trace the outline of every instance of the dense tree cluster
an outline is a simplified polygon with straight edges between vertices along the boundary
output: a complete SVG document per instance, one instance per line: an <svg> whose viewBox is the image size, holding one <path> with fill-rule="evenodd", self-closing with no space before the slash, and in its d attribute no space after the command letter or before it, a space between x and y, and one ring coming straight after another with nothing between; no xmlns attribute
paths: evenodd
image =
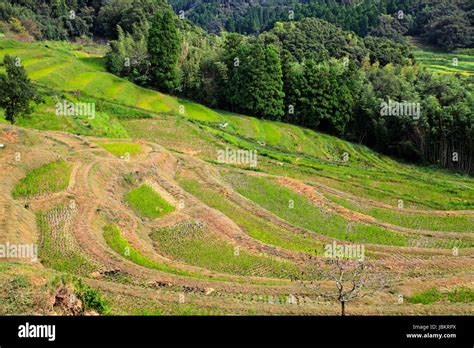
<svg viewBox="0 0 474 348"><path fill-rule="evenodd" d="M362 0L358 1L336 0L231 0L169 0L176 11L182 11L188 19L212 32L228 31L249 34L254 34L270 29L276 22L283 21L299 20L310 17L323 19L344 29L352 31L363 37L367 35L387 37L401 42L405 34L424 36L428 41L442 48L450 50L460 47L469 47L473 45L474 11L474 3L469 0Z"/></svg>
<svg viewBox="0 0 474 348"><path fill-rule="evenodd" d="M352 112L353 118L350 122L348 139L358 140L381 152L418 163L433 163L450 168L455 168L472 172L472 159L474 155L474 91L471 85L453 75L438 75L421 70L416 66L393 66L389 64L384 67L367 65L360 71L363 89L356 93L357 102ZM383 113L387 103L392 105L392 111ZM407 105L412 109L400 108Z"/></svg>
<svg viewBox="0 0 474 348"><path fill-rule="evenodd" d="M226 33L216 36L191 27L186 22L175 17L176 27L168 20L167 25L160 25L160 36L152 29L143 37L148 37L148 50L158 46L166 52L176 52L168 59L157 59L167 64L165 69L158 73L161 81L171 81L181 87L175 88L159 84L151 85L201 102L209 106L269 119L287 122L336 135L365 144L381 152L414 162L439 164L446 167L472 171L474 110L472 85L454 76L436 76L421 69L415 63L408 46L385 37L369 36L363 38L320 19L308 18L297 22L277 23L273 29L256 36L246 36ZM129 45L128 54L133 55L140 40L131 39L135 34L120 34L118 41L112 42L112 50L108 57L111 66L114 55L120 53L120 47ZM157 69L151 66L148 81L152 81ZM393 106L412 108L392 111ZM164 71L174 76L164 76ZM132 73L128 78L135 79ZM117 61L123 61L124 55ZM174 75L175 68L179 75Z"/></svg>
<svg viewBox="0 0 474 348"><path fill-rule="evenodd" d="M17 21L23 30L29 33L37 39L47 39L60 40L82 36L104 38L118 38L117 26L130 33L137 22L150 20L155 14L168 6L165 0L0 0L0 20L7 22L12 21Z"/></svg>
<svg viewBox="0 0 474 348"><path fill-rule="evenodd" d="M444 49L451 50L462 47L471 47L474 43L474 2L466 0L324 0L168 0L176 12L209 31L216 33L223 31L251 34L258 34L272 28L276 22L299 21L305 18L319 18L336 25L342 29L352 31L362 37L369 35L377 37L385 37L403 43L405 34L424 37L427 41ZM27 32L37 39L64 39L83 36L110 39L118 39L118 27L130 34L137 22L149 22L157 13L169 7L165 0L0 0L0 20L10 23L11 27L19 32Z"/></svg>
<svg viewBox="0 0 474 348"><path fill-rule="evenodd" d="M474 2L471 0L447 1L431 0L424 1L418 0L412 10L417 14L411 30L411 35L419 35L424 37L431 43L447 50L452 50L457 48L470 47L474 47Z"/></svg>
<svg viewBox="0 0 474 348"><path fill-rule="evenodd" d="M284 96L281 63L277 50L272 46L266 46L262 42L258 41L247 43L231 35L227 40L224 50L223 62L227 65L227 78L224 82L224 94L225 102L230 110L245 113L250 113L260 117L277 119L283 115L283 98Z"/></svg>
<svg viewBox="0 0 474 348"><path fill-rule="evenodd" d="M280 0L237 0L233 1L223 0L170 0L170 4L178 11L183 11L190 20L210 31L217 32L223 30L249 34L262 32L272 27L275 22L281 21L298 20L308 17L320 18L352 31L356 32L360 35L366 35L370 26L376 23L379 15L388 11L393 11L401 6L404 10L412 0L402 1L400 5L395 6L396 1L391 0L375 1L364 0L360 1L342 1L330 0L326 1Z"/></svg>

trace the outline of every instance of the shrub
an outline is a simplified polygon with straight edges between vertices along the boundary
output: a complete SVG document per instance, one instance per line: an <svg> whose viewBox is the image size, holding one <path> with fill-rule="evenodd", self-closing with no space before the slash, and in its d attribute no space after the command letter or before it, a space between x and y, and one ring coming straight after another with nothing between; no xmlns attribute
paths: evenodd
<svg viewBox="0 0 474 348"><path fill-rule="evenodd" d="M96 289L92 288L85 284L79 279L75 281L75 287L79 297L83 303L85 310L93 310L101 314L107 313L109 309L109 305L100 292Z"/></svg>
<svg viewBox="0 0 474 348"><path fill-rule="evenodd" d="M26 33L26 30L22 23L18 18L12 17L11 17L8 22L12 31L19 34L23 34Z"/></svg>
<svg viewBox="0 0 474 348"><path fill-rule="evenodd" d="M474 302L474 291L468 288L464 287L460 287L455 289L448 293L448 300L451 302Z"/></svg>
<svg viewBox="0 0 474 348"><path fill-rule="evenodd" d="M443 295L442 294L438 289L434 288L431 288L423 292L413 295L408 301L409 303L420 304L431 304L437 302L438 302L442 299Z"/></svg>

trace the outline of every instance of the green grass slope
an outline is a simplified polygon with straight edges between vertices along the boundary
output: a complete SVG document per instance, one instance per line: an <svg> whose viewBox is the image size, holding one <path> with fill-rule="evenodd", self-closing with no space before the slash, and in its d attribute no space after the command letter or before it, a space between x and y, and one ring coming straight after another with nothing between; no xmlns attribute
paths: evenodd
<svg viewBox="0 0 474 348"><path fill-rule="evenodd" d="M189 153L213 163L217 162L217 150L228 147L258 151L258 170L277 175L286 175L306 181L329 186L354 196L373 199L396 207L399 200L403 200L406 208L463 210L474 208L474 180L464 175L435 169L402 164L359 145L353 144L334 137L284 123L273 122L211 109L201 105L140 87L106 72L102 58L89 54L78 45L54 42L25 43L7 39L0 41L0 60L7 54L20 58L30 77L50 93L45 104L39 106L30 119L19 119L19 125L42 129L69 131L77 134L94 135L112 138L126 138L143 139L156 142L172 150ZM97 113L94 120L77 117L59 117L55 115L55 105L59 94L63 98L74 101L96 102ZM180 106L184 106L184 113L180 114ZM347 153L348 161L342 161Z"/></svg>

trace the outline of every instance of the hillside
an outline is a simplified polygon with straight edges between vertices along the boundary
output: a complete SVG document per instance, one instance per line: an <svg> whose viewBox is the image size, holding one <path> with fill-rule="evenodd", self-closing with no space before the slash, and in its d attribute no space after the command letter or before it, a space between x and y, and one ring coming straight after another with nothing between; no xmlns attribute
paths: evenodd
<svg viewBox="0 0 474 348"><path fill-rule="evenodd" d="M472 79L474 75L474 58L468 49L448 53L422 43L418 40L412 38L412 43L414 50L414 56L418 64L428 67L430 70L444 74L458 74Z"/></svg>
<svg viewBox="0 0 474 348"><path fill-rule="evenodd" d="M326 245L333 243L364 245L366 258L376 262L374 271L393 281L388 288L349 306L350 314L470 314L471 304L453 295L462 290L472 295L474 198L474 179L466 175L400 163L358 145L300 127L210 109L201 105L140 87L106 72L101 48L53 42L24 43L4 38L0 42L0 58L7 54L20 58L30 78L39 84L47 97L29 118L20 119L17 127L0 122L0 141L7 146L0 151L2 176L0 180L1 243L38 243L40 263L1 262L0 286L18 297L0 298L0 312L12 314L27 312L50 313L48 308L35 305L31 295L59 274L74 274L99 291L109 303L111 314L335 314L339 309L299 284L314 278L314 256L322 256ZM56 115L56 103L65 99L74 102L94 103L97 111L94 118ZM236 161L225 163L219 159L219 150L227 149L257 151L258 165ZM423 305L414 304L431 288L439 290L441 298ZM53 176L61 179L58 186L47 179ZM330 287L328 279L319 279L323 287Z"/></svg>

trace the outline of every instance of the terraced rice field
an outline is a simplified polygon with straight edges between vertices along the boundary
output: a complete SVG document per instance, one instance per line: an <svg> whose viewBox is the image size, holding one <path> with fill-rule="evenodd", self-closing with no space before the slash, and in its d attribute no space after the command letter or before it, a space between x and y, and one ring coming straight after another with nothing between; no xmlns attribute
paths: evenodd
<svg viewBox="0 0 474 348"><path fill-rule="evenodd" d="M472 314L474 258L474 178L445 171L402 164L361 146L295 126L223 112L141 88L105 72L101 58L80 51L78 47L55 43L26 44L4 39L0 44L0 55L9 54L21 57L28 72L49 94L45 104L38 106L30 119L20 119L18 127L0 123L0 141L7 145L0 153L0 171L12 174L0 177L0 237L7 239L38 243L40 263L7 262L0 264L0 281L9 281L19 273L30 280L40 273L42 279L27 284L40 287L57 273L78 275L109 301L111 314L175 315L246 314L275 315L338 314L338 305L321 298L306 286L311 280L323 288L331 287L331 281L318 275L316 261L324 259L326 246L334 244L364 246L366 261L374 265L373 272L390 280L390 286L348 306L348 314ZM79 117L59 117L54 114L56 97L97 104L96 122ZM218 160L218 151L227 149L257 150L257 168L241 163L225 163ZM5 309L0 301L0 311L15 313L10 304ZM15 153L22 153L21 161L15 161ZM400 303L400 294L407 300Z"/></svg>
<svg viewBox="0 0 474 348"><path fill-rule="evenodd" d="M453 52L445 52L424 46L419 43L415 45L414 54L417 63L425 66L429 69L436 72L444 74L459 74L472 79L474 75L474 56L467 50L460 50Z"/></svg>
<svg viewBox="0 0 474 348"><path fill-rule="evenodd" d="M29 172L27 176L21 179L20 181L16 186L12 194L16 198L26 198L51 193L58 192L66 189L68 185L72 167L70 163L66 163L63 159L55 162L44 165Z"/></svg>

